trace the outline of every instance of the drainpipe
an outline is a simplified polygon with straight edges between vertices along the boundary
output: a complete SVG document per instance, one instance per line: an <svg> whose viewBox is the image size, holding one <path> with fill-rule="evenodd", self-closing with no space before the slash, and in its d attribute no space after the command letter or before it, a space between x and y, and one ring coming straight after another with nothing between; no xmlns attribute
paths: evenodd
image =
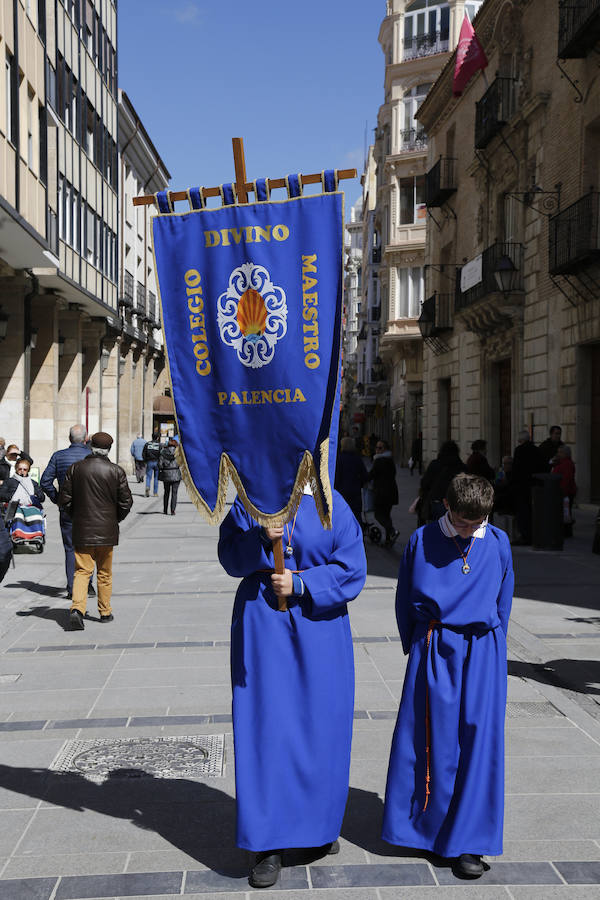
<svg viewBox="0 0 600 900"><path fill-rule="evenodd" d="M30 411L31 403L30 399L31 387L31 331L32 327L31 314L31 302L34 297L39 296L39 279L29 270L24 270L31 281L31 290L24 297L23 340L24 375L24 401L23 424L23 438L22 445L26 452L29 452L30 430Z"/></svg>

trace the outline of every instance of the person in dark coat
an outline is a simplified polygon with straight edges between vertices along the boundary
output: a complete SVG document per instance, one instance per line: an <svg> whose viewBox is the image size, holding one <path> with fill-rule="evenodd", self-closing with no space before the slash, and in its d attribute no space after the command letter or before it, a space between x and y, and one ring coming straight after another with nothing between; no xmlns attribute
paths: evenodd
<svg viewBox="0 0 600 900"><path fill-rule="evenodd" d="M560 487L563 498L563 503L568 502L568 521L564 518L564 533L566 537L571 537L573 533L572 509L577 490L575 478L575 465L572 460L570 447L562 442L557 451L554 464L552 468L552 473L560 475L561 479Z"/></svg>
<svg viewBox="0 0 600 900"><path fill-rule="evenodd" d="M413 441L411 447L411 452L412 466L409 465L411 477L415 468L418 468L420 474L422 474L422 434L420 433Z"/></svg>
<svg viewBox="0 0 600 900"><path fill-rule="evenodd" d="M518 445L513 452L513 463L512 478L517 507L517 524L521 538L513 543L519 545L530 545L532 540L532 514L531 503L534 474L547 471L547 466L538 448L533 442L528 430L524 429L518 434Z"/></svg>
<svg viewBox="0 0 600 900"><path fill-rule="evenodd" d="M495 473L487 459L487 444L485 440L478 439L471 444L471 454L468 459L466 465L466 473L471 474L478 475L485 478L493 483L495 479Z"/></svg>
<svg viewBox="0 0 600 900"><path fill-rule="evenodd" d="M146 443L142 452L142 459L146 467L146 479L145 496L149 498L152 479L154 478L153 495L158 496L158 462L161 448L160 437L160 433L155 430L151 440Z"/></svg>
<svg viewBox="0 0 600 900"><path fill-rule="evenodd" d="M0 517L0 583L2 582L9 568L12 557L13 545L7 529L1 516Z"/></svg>
<svg viewBox="0 0 600 900"><path fill-rule="evenodd" d="M373 465L366 480L373 482L374 508L374 516L385 530L386 535L385 542L386 546L391 546L398 536L398 532L394 528L391 517L391 508L398 503L398 493L396 481L396 469L389 446L385 440L379 438L375 447L375 453L373 457Z"/></svg>
<svg viewBox="0 0 600 900"><path fill-rule="evenodd" d="M159 474L158 475L159 480L163 482L163 511L166 516L168 514L169 498L170 496L170 510L173 517L176 513L177 497L180 482L182 478L180 469L175 458L175 451L177 447L177 441L171 437L166 446L161 447L158 463Z"/></svg>
<svg viewBox="0 0 600 900"><path fill-rule="evenodd" d="M453 478L458 474L465 471L465 467L460 457L458 445L453 441L447 441L442 444L437 458L429 464L421 480L420 490L421 502L421 517L426 521L435 521L445 514L445 507L443 502L448 487Z"/></svg>
<svg viewBox="0 0 600 900"><path fill-rule="evenodd" d="M90 448L86 445L87 433L85 426L80 423L71 427L69 433L70 447L53 453L41 477L40 484L54 505L58 500L58 496L68 470L73 463L90 455ZM59 520L63 545L65 554L65 567L67 584L66 588L68 598L72 598L74 572L75 568L75 553L73 545L72 528L72 520L66 511L61 509L59 515ZM88 593L93 596L94 590L90 582Z"/></svg>
<svg viewBox="0 0 600 900"><path fill-rule="evenodd" d="M96 566L97 571L98 607L101 623L113 621L111 604L112 586L112 567L113 547L119 543L119 523L128 515L133 503L125 471L119 466L109 461L108 455L114 439L106 432L98 432L91 437L91 454L72 465L66 475L58 497L58 505L71 516L73 524L73 542L75 549L75 570L70 618L70 630L83 630L87 601L87 586Z"/></svg>
<svg viewBox="0 0 600 900"><path fill-rule="evenodd" d="M544 463L544 468L539 471L550 472L557 456L558 449L563 446L562 435L562 431L561 427L555 425L550 428L549 437L538 446L539 454Z"/></svg>
<svg viewBox="0 0 600 900"><path fill-rule="evenodd" d="M342 438L341 449L337 459L335 479L335 488L344 498L360 524L362 524L362 488L368 477L364 462L356 451L355 439L350 436Z"/></svg>

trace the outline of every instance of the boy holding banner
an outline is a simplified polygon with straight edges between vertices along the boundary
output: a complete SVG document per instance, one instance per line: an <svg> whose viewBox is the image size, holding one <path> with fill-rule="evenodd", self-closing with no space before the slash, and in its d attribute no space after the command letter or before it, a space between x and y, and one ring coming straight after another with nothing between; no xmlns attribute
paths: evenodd
<svg viewBox="0 0 600 900"><path fill-rule="evenodd" d="M237 591L232 620L231 647L238 845L257 854L249 879L252 887L269 887L277 882L284 848L323 848L323 852L335 852L347 800L354 699L353 647L346 603L358 596L366 577L366 562L360 526L342 496L334 492L332 530L323 530L310 489L306 489L294 516L281 528L261 528L237 500L220 528L219 560L229 574L243 579ZM272 542L282 537L285 549L286 567L284 575L273 574ZM277 611L280 596L287 596L287 612Z"/></svg>

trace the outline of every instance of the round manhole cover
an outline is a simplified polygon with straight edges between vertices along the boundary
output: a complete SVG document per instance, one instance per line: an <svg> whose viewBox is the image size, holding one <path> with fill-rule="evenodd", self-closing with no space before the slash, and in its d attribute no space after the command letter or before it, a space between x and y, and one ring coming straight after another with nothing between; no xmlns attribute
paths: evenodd
<svg viewBox="0 0 600 900"><path fill-rule="evenodd" d="M138 741L125 741L95 746L77 754L73 760L72 768L88 776L106 776L111 773L118 773L121 777L160 776L174 776L186 774L196 768L205 766L210 757L207 749L190 742L173 742L142 739Z"/></svg>

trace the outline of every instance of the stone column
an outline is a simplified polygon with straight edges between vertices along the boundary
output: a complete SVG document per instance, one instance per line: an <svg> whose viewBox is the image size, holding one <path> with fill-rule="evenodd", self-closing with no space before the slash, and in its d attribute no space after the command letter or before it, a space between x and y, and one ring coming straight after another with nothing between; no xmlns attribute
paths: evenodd
<svg viewBox="0 0 600 900"><path fill-rule="evenodd" d="M81 411L82 422L87 428L90 435L100 430L101 404L101 342L106 332L105 323L84 318L82 322L81 334L82 358Z"/></svg>
<svg viewBox="0 0 600 900"><path fill-rule="evenodd" d="M8 315L6 338L0 342L0 436L5 437L6 445L16 442L22 448L24 437L25 358L24 349L24 308L23 295L27 289L19 278L3 276L0 280L0 303L2 315Z"/></svg>
<svg viewBox="0 0 600 900"><path fill-rule="evenodd" d="M451 53L457 46L465 13L465 0L448 0L450 12L449 35L449 49Z"/></svg>
<svg viewBox="0 0 600 900"><path fill-rule="evenodd" d="M68 446L68 436L70 427L82 422L81 388L82 384L81 335L81 313L77 310L68 309L59 312L58 323L59 356L58 365L58 385L56 431L56 438L59 446Z"/></svg>
<svg viewBox="0 0 600 900"><path fill-rule="evenodd" d="M101 350L101 389L99 429L111 434L114 441L110 456L115 461L117 457L118 421L119 398L118 392L120 350L120 338L104 338Z"/></svg>
<svg viewBox="0 0 600 900"><path fill-rule="evenodd" d="M58 343L59 300L52 294L44 294L31 298L31 315L32 327L37 329L36 348L31 350L30 407L30 442L29 453L34 459L36 465L43 469L49 458L56 448L57 437L59 364Z"/></svg>

